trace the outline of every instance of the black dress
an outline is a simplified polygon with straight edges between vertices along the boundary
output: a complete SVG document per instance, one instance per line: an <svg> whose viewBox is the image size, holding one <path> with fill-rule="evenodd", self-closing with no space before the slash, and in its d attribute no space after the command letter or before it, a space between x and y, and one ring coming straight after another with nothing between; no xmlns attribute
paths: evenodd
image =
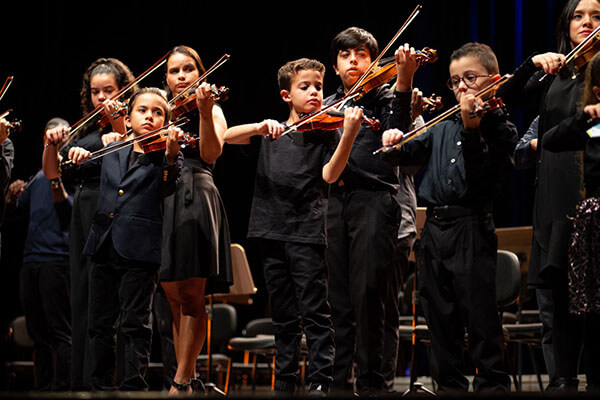
<svg viewBox="0 0 600 400"><path fill-rule="evenodd" d="M163 248L160 275L160 281L181 281L196 277L208 278L206 286L206 294L217 293L227 293L233 281L233 275L230 248L231 242L228 221L222 200L213 180L213 166L203 161L200 155L198 146L181 149L184 155L184 167L175 193L164 200L163 232ZM191 120L184 131L191 132L197 131L199 124L198 115L191 115Z"/></svg>
<svg viewBox="0 0 600 400"><path fill-rule="evenodd" d="M72 330L71 383L73 390L89 390L91 386L91 351L88 334L88 275L91 263L90 258L81 254L86 241L98 203L100 178L100 170L92 163L85 163L78 167L63 171L62 176L66 185L75 185L69 240L70 273L71 283L71 326ZM93 152L102 148L101 131L93 131L82 137L75 140L60 152L66 160L70 147L81 147Z"/></svg>

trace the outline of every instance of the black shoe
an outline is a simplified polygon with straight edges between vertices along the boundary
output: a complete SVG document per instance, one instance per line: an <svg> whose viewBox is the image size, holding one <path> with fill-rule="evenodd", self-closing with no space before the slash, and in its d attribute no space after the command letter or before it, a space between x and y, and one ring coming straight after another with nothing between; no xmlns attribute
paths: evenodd
<svg viewBox="0 0 600 400"><path fill-rule="evenodd" d="M549 385L548 392L554 393L577 392L578 388L579 380L574 378L568 378L560 377L556 379L554 386Z"/></svg>

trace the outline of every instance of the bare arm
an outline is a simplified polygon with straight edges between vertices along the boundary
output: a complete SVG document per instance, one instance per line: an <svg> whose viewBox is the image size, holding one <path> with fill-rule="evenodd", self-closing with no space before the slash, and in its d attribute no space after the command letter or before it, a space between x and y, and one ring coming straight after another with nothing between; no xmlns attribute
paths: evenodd
<svg viewBox="0 0 600 400"><path fill-rule="evenodd" d="M273 120L265 120L259 123L244 124L232 127L226 130L224 134L224 141L231 144L249 144L251 136L269 136L274 139L277 139L285 129L285 126Z"/></svg>

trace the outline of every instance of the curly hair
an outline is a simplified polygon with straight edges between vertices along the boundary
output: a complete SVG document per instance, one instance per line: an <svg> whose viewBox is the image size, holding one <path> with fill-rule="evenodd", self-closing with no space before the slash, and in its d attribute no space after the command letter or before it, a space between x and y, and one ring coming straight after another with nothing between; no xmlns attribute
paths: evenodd
<svg viewBox="0 0 600 400"><path fill-rule="evenodd" d="M129 68L119 60L114 58L99 58L92 63L87 69L82 78L82 86L80 94L81 108L84 116L94 109L91 99L91 88L90 86L92 77L98 74L109 74L114 76L117 86L119 90L133 81L134 77ZM139 89L136 84L132 89L133 93Z"/></svg>

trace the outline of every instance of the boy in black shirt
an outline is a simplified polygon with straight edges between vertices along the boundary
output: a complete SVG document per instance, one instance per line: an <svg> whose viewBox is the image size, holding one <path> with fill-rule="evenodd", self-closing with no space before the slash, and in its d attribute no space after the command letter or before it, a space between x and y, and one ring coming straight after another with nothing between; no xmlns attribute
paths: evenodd
<svg viewBox="0 0 600 400"><path fill-rule="evenodd" d="M360 394L378 394L384 387L384 346L387 293L398 292L391 277L396 265L396 242L402 214L400 203L406 200L399 189L412 184L409 177L399 174L396 167L376 157L371 153L381 146L381 135L384 130L394 128L407 129L411 123L412 80L418 66L414 50L405 45L396 52L396 90L391 90L388 84L374 88L355 103L363 107L367 116L378 119L381 123L381 131L375 131L367 127L360 128L346 167L339 179L332 185L327 218L327 263L329 270L329 295L335 332L336 350L334 369L334 386L336 390L352 392L354 388L350 378L356 375L356 388ZM367 69L379 53L377 41L369 32L352 26L336 35L331 44L330 57L342 85L335 94L324 100L328 105L345 95ZM399 317L391 318L391 329L397 329Z"/></svg>
<svg viewBox="0 0 600 400"><path fill-rule="evenodd" d="M249 225L248 237L260 238L265 278L271 301L271 310L276 339L275 390L290 393L294 391L297 379L301 336L305 331L309 353L309 369L307 377L312 392L327 392L332 379L332 368L335 349L329 305L327 301L327 271L325 261L326 234L325 221L327 206L327 184L335 181L344 168L362 118L362 111L358 107L345 110L344 129L340 138L338 131L294 131L282 136L286 126L271 120L229 128L224 135L228 143L243 143L253 135L271 136L272 141L262 140L254 196ZM325 68L319 61L301 59L286 63L279 71L278 78L282 99L291 107L287 125L295 123L302 114L321 110L323 95L323 81Z"/></svg>
<svg viewBox="0 0 600 400"><path fill-rule="evenodd" d="M512 154L518 138L516 129L502 109L491 111L482 117L469 115L483 101L473 95L490 84L499 71L495 55L488 46L477 43L468 43L451 54L449 87L453 90L462 112L457 117L441 122L395 151L387 154L387 159L399 165L427 164L417 195L427 208L427 217L421 238L422 263L419 268L419 291L422 306L431 334L431 371L440 391L466 391L469 384L462 371L462 349L465 327L468 333L470 354L477 371L473 384L475 391L507 391L510 385L503 360L503 334L497 310L495 292L495 272L497 253L497 241L491 211L492 200L498 193L513 167ZM399 143L403 135L398 129L383 133L383 146Z"/></svg>

